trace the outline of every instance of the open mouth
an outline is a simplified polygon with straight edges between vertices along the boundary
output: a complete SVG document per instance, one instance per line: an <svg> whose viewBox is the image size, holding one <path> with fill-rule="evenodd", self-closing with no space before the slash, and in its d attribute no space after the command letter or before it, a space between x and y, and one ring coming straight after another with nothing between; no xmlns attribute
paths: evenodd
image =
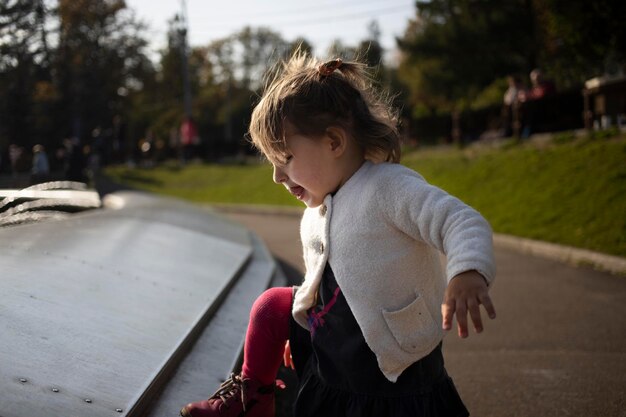
<svg viewBox="0 0 626 417"><path fill-rule="evenodd" d="M304 188L300 186L296 186L292 187L289 187L289 192L293 195L298 199L301 200L303 196L304 192Z"/></svg>

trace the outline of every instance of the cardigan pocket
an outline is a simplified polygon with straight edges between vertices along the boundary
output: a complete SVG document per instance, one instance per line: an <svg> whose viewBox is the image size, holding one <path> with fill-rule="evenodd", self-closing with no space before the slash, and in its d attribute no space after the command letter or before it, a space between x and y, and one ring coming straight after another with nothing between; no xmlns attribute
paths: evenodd
<svg viewBox="0 0 626 417"><path fill-rule="evenodd" d="M434 344L438 343L442 332L438 323L434 320L425 303L424 298L416 293L416 299L406 306L399 310L391 311L383 309L383 316L392 334L398 343L402 350L411 353L423 353L426 349L431 349Z"/></svg>

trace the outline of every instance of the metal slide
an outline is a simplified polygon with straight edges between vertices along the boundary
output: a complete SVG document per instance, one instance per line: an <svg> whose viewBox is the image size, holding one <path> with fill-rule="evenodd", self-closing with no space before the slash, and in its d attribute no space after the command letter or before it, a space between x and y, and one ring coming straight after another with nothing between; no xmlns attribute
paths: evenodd
<svg viewBox="0 0 626 417"><path fill-rule="evenodd" d="M213 212L171 199L131 192L106 195L102 207L69 215L47 216L44 220L19 224L4 218L8 226L0 227L0 417L172 416L186 402L206 397L238 363L250 307L258 294L281 279L280 270L261 241L246 229L223 218ZM40 190L8 196L4 189L7 205L10 198L31 202L36 213ZM24 216L24 210L15 209L11 214Z"/></svg>

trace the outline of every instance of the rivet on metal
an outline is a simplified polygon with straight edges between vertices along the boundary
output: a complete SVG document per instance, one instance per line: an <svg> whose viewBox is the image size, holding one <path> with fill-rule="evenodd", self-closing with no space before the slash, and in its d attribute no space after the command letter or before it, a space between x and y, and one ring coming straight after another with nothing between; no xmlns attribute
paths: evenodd
<svg viewBox="0 0 626 417"><path fill-rule="evenodd" d="M84 400L86 403L92 403L92 400L88 398Z"/></svg>
<svg viewBox="0 0 626 417"><path fill-rule="evenodd" d="M118 409L117 407L116 412L121 413L123 412L123 409L119 408Z"/></svg>
<svg viewBox="0 0 626 417"><path fill-rule="evenodd" d="M27 381L28 380L24 378L20 378L19 381L22 383L26 383Z"/></svg>
<svg viewBox="0 0 626 417"><path fill-rule="evenodd" d="M59 389L57 388L52 388L52 392L58 393L59 391Z"/></svg>

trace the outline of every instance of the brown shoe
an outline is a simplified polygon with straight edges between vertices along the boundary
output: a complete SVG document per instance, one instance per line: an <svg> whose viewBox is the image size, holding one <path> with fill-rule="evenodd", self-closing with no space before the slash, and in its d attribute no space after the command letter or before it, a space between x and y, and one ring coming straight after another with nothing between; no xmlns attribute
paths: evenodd
<svg viewBox="0 0 626 417"><path fill-rule="evenodd" d="M231 374L231 377L222 384L215 394L206 400L191 403L185 406L180 412L181 416L186 417L239 417L243 416L252 417L274 417L275 411L275 384L263 385L258 381L247 378L243 378L239 375Z"/></svg>

